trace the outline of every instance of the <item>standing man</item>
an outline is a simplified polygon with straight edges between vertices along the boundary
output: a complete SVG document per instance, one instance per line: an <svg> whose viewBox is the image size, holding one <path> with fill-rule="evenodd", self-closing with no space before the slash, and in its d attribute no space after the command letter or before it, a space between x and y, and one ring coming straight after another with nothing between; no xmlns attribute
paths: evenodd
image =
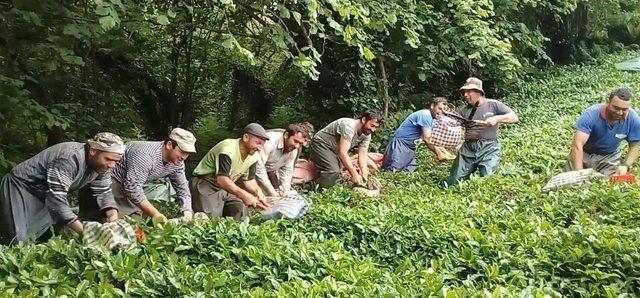
<svg viewBox="0 0 640 298"><path fill-rule="evenodd" d="M422 141L437 155L438 159L444 159L442 151L438 148L430 144L431 131L435 123L435 119L440 118L447 104L447 99L442 97L436 97L429 106L429 109L422 109L411 114L403 121L388 142L384 155L383 166L384 171L395 172L415 172L417 169L417 162L415 152L418 144Z"/></svg>
<svg viewBox="0 0 640 298"><path fill-rule="evenodd" d="M508 106L497 100L485 98L485 94L482 87L482 80L471 76L460 89L467 103L466 106L459 109L458 113L463 117L470 120L478 120L483 122L469 121L465 123L465 140L453 164L446 182L448 186L456 185L461 181L469 178L471 174L478 171L481 177L492 175L496 171L500 156L500 147L498 139L499 124L506 123L514 123L518 121L518 116Z"/></svg>
<svg viewBox="0 0 640 298"><path fill-rule="evenodd" d="M259 158L256 169L256 178L263 192L268 196L273 196L282 197L286 196L290 189L296 160L299 154L301 146L308 142L312 133L312 127L299 123L290 125L285 129L275 129L267 131L268 140L265 144L263 150L259 151Z"/></svg>
<svg viewBox="0 0 640 298"><path fill-rule="evenodd" d="M193 215L191 203L191 195L185 173L185 161L191 153L196 153L195 146L196 139L191 132L180 128L176 128L171 131L168 139L161 141L136 141L128 142L125 153L112 172L112 192L116 201L120 218L134 214L144 214L151 217L156 222L166 222L167 218L154 207L145 195L143 188L144 183L150 180L168 177L181 203L181 210L185 219L190 220ZM95 197L89 195L83 191L83 197L80 201L80 217L98 222L103 216L97 212L99 205Z"/></svg>
<svg viewBox="0 0 640 298"><path fill-rule="evenodd" d="M378 111L368 110L361 114L358 119L348 118L341 118L331 123L318 132L312 139L310 147L310 160L315 163L318 174L317 182L321 188L328 188L335 185L340 175L342 164L351 176L352 182L357 185L363 185L368 176L368 149L371 139L371 135L384 121L382 116ZM358 161L360 172L350 163L349 151L356 147L358 148Z"/></svg>
<svg viewBox="0 0 640 298"><path fill-rule="evenodd" d="M609 95L607 104L597 104L590 107L585 110L575 124L575 132L570 152L570 157L565 170L580 170L586 168L591 168L607 176L614 174L624 174L631 168L640 154L640 118L635 110L631 108L631 89L622 87L612 91ZM630 149L624 162L620 164L621 155L620 144L622 140L627 140Z"/></svg>
<svg viewBox="0 0 640 298"><path fill-rule="evenodd" d="M269 208L265 197L255 179L257 163L259 158L259 152L269 138L263 127L255 123L251 123L244 128L242 137L238 139L226 139L215 145L202 159L194 171L190 185L193 201L193 209L197 212L203 212L212 217L232 217L239 220L247 216L246 206L253 207L265 210Z"/></svg>
<svg viewBox="0 0 640 298"><path fill-rule="evenodd" d="M50 227L55 224L63 224L81 235L83 231L83 225L68 204L68 193L87 185L97 198L109 221L115 220L119 217L111 190L110 172L120 159L125 150L124 143L120 137L111 133L99 133L86 143L70 142L61 143L50 147L16 166L5 176L0 184L0 244L8 245L23 243L33 236L39 241L46 241L51 235Z"/></svg>

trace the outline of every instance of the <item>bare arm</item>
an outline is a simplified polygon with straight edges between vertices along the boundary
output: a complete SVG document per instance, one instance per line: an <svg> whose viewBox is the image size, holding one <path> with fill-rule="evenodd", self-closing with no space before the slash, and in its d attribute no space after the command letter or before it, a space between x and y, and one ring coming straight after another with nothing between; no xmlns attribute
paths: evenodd
<svg viewBox="0 0 640 298"><path fill-rule="evenodd" d="M352 143L342 138L341 137L338 141L338 156L340 161L345 168L351 175L353 177L360 176L360 175L355 168L351 163L351 160L348 154L351 144Z"/></svg>
<svg viewBox="0 0 640 298"><path fill-rule="evenodd" d="M359 148L358 151L358 162L360 169L361 175L365 180L368 176L369 171L368 166L369 159L368 156L368 149L366 148Z"/></svg>
<svg viewBox="0 0 640 298"><path fill-rule="evenodd" d="M635 142L637 143L630 143L629 146L630 146L629 151L623 165L629 167L627 168L631 168L637 159L640 155L640 142Z"/></svg>
<svg viewBox="0 0 640 298"><path fill-rule="evenodd" d="M238 185L227 176L220 175L216 177L216 184L223 190L237 197L243 201L247 205L252 207L256 207L258 205L258 201L255 195L252 194L238 186Z"/></svg>
<svg viewBox="0 0 640 298"><path fill-rule="evenodd" d="M576 131L572 142L570 154L571 158L571 163L573 170L580 170L584 168L583 164L584 160L583 158L584 154L583 147L589 137L589 134L580 131Z"/></svg>

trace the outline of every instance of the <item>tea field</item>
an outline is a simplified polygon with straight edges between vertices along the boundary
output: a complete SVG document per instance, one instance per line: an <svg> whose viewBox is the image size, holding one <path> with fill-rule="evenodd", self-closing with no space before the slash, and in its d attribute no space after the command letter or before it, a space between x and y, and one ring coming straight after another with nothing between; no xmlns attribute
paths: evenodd
<svg viewBox="0 0 640 298"><path fill-rule="evenodd" d="M620 85L630 85L636 94L635 107L640 108L640 73L618 71L613 66L616 62L640 56L637 50L599 59L599 65L562 67L550 70L540 77L515 84L503 100L520 114L520 123L503 128L501 135L503 154L499 174L487 179L473 179L458 187L442 190L436 186L447 175L448 167L438 163L425 149L420 152L421 170L416 174L380 174L386 192L379 198L363 197L344 187L312 195L313 205L304 221L239 222L218 220L159 228L146 228L147 243L118 254L86 248L73 236L58 237L45 244L0 249L0 293L4 296L36 297L59 296L76 297L119 296L204 297L414 297L437 296L456 297L479 296L485 297L634 296L640 293L640 191L638 185L597 183L584 187L567 188L550 195L540 194L541 186L564 165L569 148L573 124L583 108L604 101L609 91Z"/></svg>

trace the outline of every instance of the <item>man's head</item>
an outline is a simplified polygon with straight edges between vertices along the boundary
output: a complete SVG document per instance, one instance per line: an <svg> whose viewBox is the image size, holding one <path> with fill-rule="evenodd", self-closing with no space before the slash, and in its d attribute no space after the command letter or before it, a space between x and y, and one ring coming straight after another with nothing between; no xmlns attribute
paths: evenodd
<svg viewBox="0 0 640 298"><path fill-rule="evenodd" d="M471 77L466 80L465 84L460 88L460 89L466 101L469 105L474 106L484 97L484 92L482 87L483 83L481 80L475 77Z"/></svg>
<svg viewBox="0 0 640 298"><path fill-rule="evenodd" d="M359 118L360 123L362 124L361 133L365 135L369 135L375 132L379 126L380 126L384 123L384 119L382 115L379 111L373 110L367 110L361 114Z"/></svg>
<svg viewBox="0 0 640 298"><path fill-rule="evenodd" d="M247 150L250 155L252 155L263 148L265 141L269 140L265 129L260 125L256 123L249 123L243 130L243 134L241 140L243 145Z"/></svg>
<svg viewBox="0 0 640 298"><path fill-rule="evenodd" d="M606 106L606 114L607 120L616 121L620 121L625 119L631 106L631 101L632 97L631 90L626 87L618 88L610 93L608 98L608 102Z"/></svg>
<svg viewBox="0 0 640 298"><path fill-rule="evenodd" d="M92 139L87 141L89 149L88 150L87 164L95 171L101 173L106 173L115 167L117 162L120 160L125 151L125 146L123 140L118 136L112 133L104 132L96 134Z"/></svg>
<svg viewBox="0 0 640 298"><path fill-rule="evenodd" d="M181 128L174 128L170 134L168 139L163 142L163 162L170 163L177 165L183 162L187 159L190 153L196 153L195 145L196 139L191 132L188 131Z"/></svg>
<svg viewBox="0 0 640 298"><path fill-rule="evenodd" d="M435 97L431 103L430 106L430 110L429 108L432 117L436 119L440 118L444 111L446 110L448 102L446 98L442 97Z"/></svg>
<svg viewBox="0 0 640 298"><path fill-rule="evenodd" d="M313 127L309 122L302 123L292 124L287 127L284 133L284 152L291 152L298 149L306 144L310 139L313 132Z"/></svg>

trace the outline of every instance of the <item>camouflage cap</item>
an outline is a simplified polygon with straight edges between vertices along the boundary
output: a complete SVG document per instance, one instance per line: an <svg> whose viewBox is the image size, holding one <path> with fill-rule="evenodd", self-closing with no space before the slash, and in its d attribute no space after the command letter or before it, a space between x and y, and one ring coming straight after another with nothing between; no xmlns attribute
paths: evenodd
<svg viewBox="0 0 640 298"><path fill-rule="evenodd" d="M483 82L479 79L475 77L469 77L466 81L464 85L459 89L462 90L476 90L480 92L484 95L485 94L483 90Z"/></svg>
<svg viewBox="0 0 640 298"><path fill-rule="evenodd" d="M106 132L102 132L97 134L91 139L87 141L90 147L101 151L120 154L124 154L125 150L125 146L123 140L117 135L112 133Z"/></svg>

